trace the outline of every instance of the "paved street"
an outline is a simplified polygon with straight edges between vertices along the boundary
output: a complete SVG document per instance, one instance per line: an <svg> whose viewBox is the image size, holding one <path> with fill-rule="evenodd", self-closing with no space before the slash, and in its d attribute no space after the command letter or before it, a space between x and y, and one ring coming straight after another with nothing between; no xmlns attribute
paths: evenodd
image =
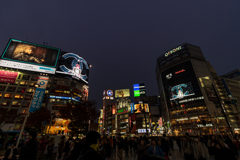
<svg viewBox="0 0 240 160"><path fill-rule="evenodd" d="M174 142L174 155L170 157L170 160L184 160L181 155L175 141ZM123 160L137 160L137 155L131 154L130 154L127 156L126 157L124 150L123 153ZM114 156L110 159L113 160L119 160L119 158L115 156Z"/></svg>

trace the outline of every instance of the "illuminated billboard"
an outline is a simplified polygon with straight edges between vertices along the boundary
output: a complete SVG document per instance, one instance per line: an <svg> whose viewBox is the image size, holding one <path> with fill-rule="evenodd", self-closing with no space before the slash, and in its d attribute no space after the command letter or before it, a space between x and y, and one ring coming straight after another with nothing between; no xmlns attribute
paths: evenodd
<svg viewBox="0 0 240 160"><path fill-rule="evenodd" d="M18 76L18 72L6 71L0 70L0 83L10 83L14 84L17 77Z"/></svg>
<svg viewBox="0 0 240 160"><path fill-rule="evenodd" d="M128 89L121 89L119 90L115 90L115 98L129 97L130 97L130 90Z"/></svg>
<svg viewBox="0 0 240 160"><path fill-rule="evenodd" d="M76 79L84 81L86 83L88 83L89 67L88 63L81 57L76 54L67 52L62 52L59 62L56 72L56 73L60 73L69 75Z"/></svg>
<svg viewBox="0 0 240 160"><path fill-rule="evenodd" d="M181 99L187 96L195 95L191 82L187 82L185 83L179 84L172 87L169 87L170 96L170 100Z"/></svg>
<svg viewBox="0 0 240 160"><path fill-rule="evenodd" d="M135 84L133 85L134 89L134 97L145 96L146 96L145 85L144 83L140 84Z"/></svg>
<svg viewBox="0 0 240 160"><path fill-rule="evenodd" d="M134 107L136 111L134 112L136 113L140 113L144 110L146 111L144 112L149 112L149 107L147 103L142 104L144 103L140 103L138 104L134 104Z"/></svg>
<svg viewBox="0 0 240 160"><path fill-rule="evenodd" d="M55 73L58 57L60 53L60 49L55 48L27 42L22 41L13 39L10 39L1 57L0 64L0 66L19 69L28 70L32 71L48 73L55 74Z"/></svg>

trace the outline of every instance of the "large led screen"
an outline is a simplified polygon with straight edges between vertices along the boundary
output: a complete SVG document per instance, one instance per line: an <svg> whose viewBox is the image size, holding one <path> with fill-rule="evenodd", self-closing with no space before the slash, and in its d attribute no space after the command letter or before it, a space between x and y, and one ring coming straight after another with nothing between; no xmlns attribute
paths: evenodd
<svg viewBox="0 0 240 160"><path fill-rule="evenodd" d="M130 90L128 89L121 89L119 90L115 90L115 98L129 97L130 95Z"/></svg>
<svg viewBox="0 0 240 160"><path fill-rule="evenodd" d="M45 72L44 70L55 73L55 69L60 51L60 49L40 45L22 41L13 39L10 39L10 40L1 57L2 61L1 59L0 65L3 66L7 65L6 67L22 69L31 70L39 72ZM35 66L43 66L41 67L33 67ZM12 63L8 61L10 61L15 61ZM23 64L25 63L26 65Z"/></svg>
<svg viewBox="0 0 240 160"><path fill-rule="evenodd" d="M181 99L188 96L195 95L191 82L185 82L187 83L182 83L174 86L170 86L169 89L170 100Z"/></svg>
<svg viewBox="0 0 240 160"><path fill-rule="evenodd" d="M88 63L81 57L76 54L67 52L62 52L59 62L56 72L59 73L70 75L74 78L80 80L80 79L87 83L88 83L89 67Z"/></svg>

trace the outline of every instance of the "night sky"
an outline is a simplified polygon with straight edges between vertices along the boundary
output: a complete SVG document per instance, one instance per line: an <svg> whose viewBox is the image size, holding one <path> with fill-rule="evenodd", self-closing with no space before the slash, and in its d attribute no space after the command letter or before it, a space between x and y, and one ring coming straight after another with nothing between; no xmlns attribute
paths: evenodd
<svg viewBox="0 0 240 160"><path fill-rule="evenodd" d="M98 107L102 106L102 94L104 89L119 89L130 88L133 97L133 84L138 83L145 83L147 96L158 95L157 83L155 74L156 60L160 55L173 48L185 42L200 46L205 57L213 66L220 75L240 67L239 63L240 53L239 49L240 43L240 0L215 0L211 1L207 0L198 1L188 0L173 0L169 1L161 0L80 0L73 1L64 0L43 0L39 1L13 0L9 0L0 2L0 51L2 52L10 37L40 44L45 42L63 50L75 53L81 56L93 66L90 71L89 84L90 93L89 98L98 102Z"/></svg>

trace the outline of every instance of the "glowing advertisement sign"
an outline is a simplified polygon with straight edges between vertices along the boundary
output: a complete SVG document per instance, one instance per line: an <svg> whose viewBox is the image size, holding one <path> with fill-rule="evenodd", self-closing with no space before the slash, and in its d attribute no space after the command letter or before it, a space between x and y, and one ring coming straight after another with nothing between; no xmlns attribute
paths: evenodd
<svg viewBox="0 0 240 160"><path fill-rule="evenodd" d="M115 90L115 98L129 97L130 95L130 90L128 89L121 89L119 90Z"/></svg>
<svg viewBox="0 0 240 160"><path fill-rule="evenodd" d="M59 54L60 53L60 49L55 48L47 46L43 46L38 44L31 43L13 39L10 39L1 57L0 64L0 66L26 70L38 72L42 72L46 73L55 74L55 70Z"/></svg>
<svg viewBox="0 0 240 160"><path fill-rule="evenodd" d="M64 52L62 52L62 56L61 56L59 61L59 65L57 69L56 73L60 73L70 75L74 78L80 80L85 81L83 82L88 83L89 67L87 62L81 57L76 54L72 53Z"/></svg>
<svg viewBox="0 0 240 160"><path fill-rule="evenodd" d="M112 90L108 90L107 93L107 95L111 97L112 95L113 97L113 91Z"/></svg>
<svg viewBox="0 0 240 160"><path fill-rule="evenodd" d="M41 75L38 79L37 84L41 85L39 86L41 87L36 88L31 104L29 112L33 112L36 111L36 110L41 108L41 105L44 97L46 86L47 88L47 84L49 79L48 77L41 77Z"/></svg>
<svg viewBox="0 0 240 160"><path fill-rule="evenodd" d="M145 86L143 82L142 84L135 84L133 85L134 91L134 97L145 96L146 96Z"/></svg>
<svg viewBox="0 0 240 160"><path fill-rule="evenodd" d="M188 96L195 95L191 82L188 82L184 84L180 84L169 88L170 89L169 93L170 91L170 96L171 96L170 100L181 99Z"/></svg>
<svg viewBox="0 0 240 160"><path fill-rule="evenodd" d="M49 98L58 99L65 99L70 100L79 101L79 99L71 97L67 97L59 96L49 96Z"/></svg>
<svg viewBox="0 0 240 160"><path fill-rule="evenodd" d="M3 83L15 83L15 81L18 75L18 72L5 71L1 70L0 71L0 82Z"/></svg>
<svg viewBox="0 0 240 160"><path fill-rule="evenodd" d="M146 129L138 129L138 133L147 133L146 130ZM147 129L148 131L148 133L150 133L150 129Z"/></svg>
<svg viewBox="0 0 240 160"><path fill-rule="evenodd" d="M177 51L181 50L181 46L180 46L176 48L169 51L170 52L165 53L165 57L167 57L171 54Z"/></svg>

